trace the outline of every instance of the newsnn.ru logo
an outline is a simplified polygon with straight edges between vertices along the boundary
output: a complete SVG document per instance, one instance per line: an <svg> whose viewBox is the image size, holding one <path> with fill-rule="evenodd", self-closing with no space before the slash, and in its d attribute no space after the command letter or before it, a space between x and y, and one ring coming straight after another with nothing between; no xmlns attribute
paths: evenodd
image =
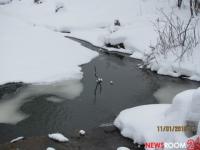
<svg viewBox="0 0 200 150"><path fill-rule="evenodd" d="M183 142L174 142L176 143L170 142L151 142L145 143L145 148L152 149L160 149L158 150L167 149L180 149L195 150L200 150L200 137L197 137L195 140L191 139L186 142L187 143Z"/></svg>

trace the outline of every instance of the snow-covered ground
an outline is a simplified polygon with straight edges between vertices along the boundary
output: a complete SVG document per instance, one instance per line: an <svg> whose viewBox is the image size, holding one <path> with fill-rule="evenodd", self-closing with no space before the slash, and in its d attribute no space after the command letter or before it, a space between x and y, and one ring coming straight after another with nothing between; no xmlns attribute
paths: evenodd
<svg viewBox="0 0 200 150"><path fill-rule="evenodd" d="M0 18L1 22L0 27L0 41L1 45L0 54L0 69L1 67L0 84L8 82L21 81L30 83L47 82L52 82L60 80L65 80L71 78L81 79L82 75L80 65L89 62L93 58L97 56L97 53L89 50L81 46L77 43L63 37L63 35L53 31L41 26L39 26L29 21L28 18L21 16L17 14L19 8L13 8L10 5L17 3L26 3L28 1L14 1L10 4L0 6ZM4 7L9 7L7 11L4 11ZM32 12L32 14L37 13L37 7L36 10ZM18 5L26 8L26 5L22 5ZM30 5L30 6L34 7L34 4ZM20 10L24 10L21 7Z"/></svg>
<svg viewBox="0 0 200 150"><path fill-rule="evenodd" d="M123 43L126 49L115 49L113 50L123 51L132 55L130 56L139 59L144 59L144 55L150 52L150 45L156 45L157 37L153 24L158 18L162 18L161 14L161 10L167 14L173 12L186 21L190 18L189 5L189 1L185 1L181 9L177 9L177 2L174 0L113 0L54 0L50 1L46 0L39 0L43 3L34 4L33 0L13 0L10 4L0 5L0 17L1 21L0 30L0 42L3 43L3 49L0 50L5 54L1 55L4 59L0 61L6 69L2 71L5 73L1 76L1 84L13 80L22 80L27 82L50 81L69 77L71 74L80 72L79 64L85 63L95 56L95 53L85 50L73 42L63 38L59 33L52 32L52 30L57 31L71 32L71 34L66 33L66 35L80 38L89 41L95 45L104 47L107 44L116 44ZM182 62L176 61L176 56L170 54L166 57L160 56L147 67L156 71L160 74L176 76L184 75L193 80L200 80L200 59L198 59L200 55L198 50L200 47L198 45L193 54L184 58ZM121 26L114 26L114 22L117 18L120 22ZM9 53L15 49L16 54L11 57ZM48 52L48 58L42 57ZM15 72L15 77L11 76L11 72ZM30 39L25 42L22 43L25 39ZM37 61L32 59L37 57ZM65 72L63 68L68 68ZM12 57L13 62L9 61ZM70 56L65 59L66 55ZM9 63L8 67L4 66ZM19 68L14 70L12 68Z"/></svg>

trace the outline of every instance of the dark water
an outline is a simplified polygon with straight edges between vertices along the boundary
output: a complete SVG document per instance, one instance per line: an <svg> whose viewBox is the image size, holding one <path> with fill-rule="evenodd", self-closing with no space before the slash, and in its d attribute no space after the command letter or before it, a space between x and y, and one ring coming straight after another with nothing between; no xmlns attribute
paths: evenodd
<svg viewBox="0 0 200 150"><path fill-rule="evenodd" d="M0 101L12 101L11 104L0 103L0 106L5 105L9 109L13 109L8 105L19 105L20 112L22 118L24 115L24 120L20 121L15 125L4 124L0 123L0 142L3 143L19 136L31 136L46 135L51 132L60 132L66 135L71 136L80 129L89 130L102 124L112 122L121 110L132 107L147 104L155 104L160 102L153 95L155 91L164 86L173 85L180 85L188 88L197 87L198 83L187 80L172 78L165 76L159 76L149 71L139 69L137 66L140 61L128 58L120 58L112 55L100 54L100 56L94 59L89 63L82 66L83 78L80 82L78 81L67 81L63 84L62 82L49 85L29 85L3 97ZM94 73L94 66L96 66L98 75L103 78L102 88L101 86L96 87L96 83ZM70 90L75 91L75 94L70 95ZM16 104L12 102L14 101L20 101ZM110 84L111 79L114 84ZM6 109L5 112L0 112L7 114ZM76 86L72 86L75 82ZM11 115L7 117L13 116L11 113Z"/></svg>

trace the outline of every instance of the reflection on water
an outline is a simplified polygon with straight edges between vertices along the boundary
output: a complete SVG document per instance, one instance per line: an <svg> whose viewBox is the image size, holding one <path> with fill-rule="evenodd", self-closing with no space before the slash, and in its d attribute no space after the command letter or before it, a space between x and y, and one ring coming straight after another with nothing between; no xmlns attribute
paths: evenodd
<svg viewBox="0 0 200 150"><path fill-rule="evenodd" d="M15 124L25 119L29 116L21 111L20 110L23 104L34 99L34 98L42 95L46 95L47 97L46 101L47 100L53 102L57 102L55 103L61 102L67 99L73 99L80 95L83 89L82 83L78 80L69 80L65 81L62 81L49 84L42 85L38 84L30 85L24 87L20 89L13 95L3 99L0 102L0 123Z"/></svg>
<svg viewBox="0 0 200 150"><path fill-rule="evenodd" d="M190 89L197 88L198 86L199 85L191 84L187 84L184 82L178 83L174 83L168 82L170 83L167 83L162 86L153 94L155 98L160 102L158 103L167 104L171 104L172 102L172 100L176 94L177 94L183 91Z"/></svg>

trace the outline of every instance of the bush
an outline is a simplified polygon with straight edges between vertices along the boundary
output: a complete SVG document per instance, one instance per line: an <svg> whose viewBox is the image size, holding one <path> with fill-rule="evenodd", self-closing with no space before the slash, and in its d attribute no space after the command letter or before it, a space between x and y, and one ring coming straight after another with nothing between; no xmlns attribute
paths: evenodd
<svg viewBox="0 0 200 150"><path fill-rule="evenodd" d="M177 60L181 61L184 55L187 54L191 54L193 49L194 48L198 45L199 41L199 36L197 28L198 26L198 21L196 18L192 18L192 17L186 22L185 22L175 15L172 12L170 16L168 16L162 12L163 16L164 16L163 19L157 19L155 23L154 24L155 30L158 35L157 42L155 46L151 46L152 51L151 52L146 58L147 63L151 60L156 58L155 55L162 55L166 57L167 53L171 52L177 56Z"/></svg>

